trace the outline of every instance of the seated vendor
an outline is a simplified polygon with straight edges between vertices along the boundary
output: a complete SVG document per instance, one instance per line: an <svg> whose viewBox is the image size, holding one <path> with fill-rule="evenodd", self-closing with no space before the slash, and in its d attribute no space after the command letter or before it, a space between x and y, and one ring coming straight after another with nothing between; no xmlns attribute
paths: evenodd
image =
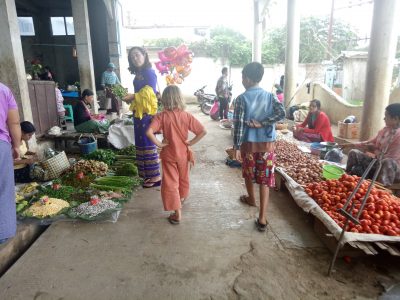
<svg viewBox="0 0 400 300"><path fill-rule="evenodd" d="M32 165L38 160L35 152L29 151L27 143L31 138L34 134L36 130L34 126L31 122L27 121L20 122L21 129L21 133L20 158L14 160L14 175L16 183L27 183L32 181L30 174L30 170Z"/></svg>
<svg viewBox="0 0 400 300"><path fill-rule="evenodd" d="M381 169L376 180L386 186L390 186L394 183L400 182L400 120L400 103L394 103L386 107L385 112L385 127L379 131L377 135L370 140L350 145L360 149L354 149L349 152L346 171L350 174L362 176L364 172L373 158L380 158L382 154ZM376 163L367 176L367 178L372 178L378 164Z"/></svg>
<svg viewBox="0 0 400 300"><path fill-rule="evenodd" d="M85 89L82 93L81 99L78 103L74 108L74 126L77 132L86 133L103 133L107 132L110 125L108 119L101 119L94 115L91 115L90 108L93 104L94 98L94 94L90 89Z"/></svg>
<svg viewBox="0 0 400 300"><path fill-rule="evenodd" d="M309 112L306 118L302 124L296 126L294 129L293 135L296 139L310 143L313 142L319 142L323 141L334 142L334 139L332 134L330 122L328 117L325 113L321 111L321 104L319 100L315 99L310 101Z"/></svg>

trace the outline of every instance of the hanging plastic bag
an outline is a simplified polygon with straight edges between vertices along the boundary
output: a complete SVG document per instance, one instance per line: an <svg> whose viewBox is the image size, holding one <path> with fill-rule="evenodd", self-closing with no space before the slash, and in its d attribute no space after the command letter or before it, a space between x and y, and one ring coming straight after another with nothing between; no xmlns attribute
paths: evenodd
<svg viewBox="0 0 400 300"><path fill-rule="evenodd" d="M325 160L337 163L341 163L342 160L344 155L343 154L342 150L336 148L327 152L324 158L324 160Z"/></svg>

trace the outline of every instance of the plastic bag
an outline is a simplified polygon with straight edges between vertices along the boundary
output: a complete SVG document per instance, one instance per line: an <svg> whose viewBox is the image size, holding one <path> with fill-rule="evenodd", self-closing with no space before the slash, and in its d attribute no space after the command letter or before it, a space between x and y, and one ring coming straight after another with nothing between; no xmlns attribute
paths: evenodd
<svg viewBox="0 0 400 300"><path fill-rule="evenodd" d="M343 154L342 150L338 149L335 148L327 152L324 158L324 160L330 161L332 162L341 163L342 160L344 155Z"/></svg>

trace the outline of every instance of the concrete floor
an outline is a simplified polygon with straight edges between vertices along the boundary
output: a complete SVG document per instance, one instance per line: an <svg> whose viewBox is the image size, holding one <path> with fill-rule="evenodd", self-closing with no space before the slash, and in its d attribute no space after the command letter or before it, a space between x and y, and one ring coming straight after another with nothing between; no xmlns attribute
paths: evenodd
<svg viewBox="0 0 400 300"><path fill-rule="evenodd" d="M226 147L231 145L230 131L218 128L218 123L201 114L196 106L189 106L190 110L205 124L209 133L195 148L197 163L191 174L191 195L183 210L183 220L179 226L171 226L167 220L168 213L163 211L159 189L139 190L124 208L117 223L84 223L60 222L49 227L31 247L0 280L0 299L260 299L375 299L381 290L376 279L376 269L362 260L350 266L339 260L337 264L338 271L331 278L325 277L331 255L321 243L312 228L312 220L298 208L287 192L271 192L271 199L268 211L269 231L263 234L255 230L254 219L257 214L257 208L245 206L238 201L239 196L245 192L240 170L227 167L224 163ZM382 275L389 279L386 268Z"/></svg>

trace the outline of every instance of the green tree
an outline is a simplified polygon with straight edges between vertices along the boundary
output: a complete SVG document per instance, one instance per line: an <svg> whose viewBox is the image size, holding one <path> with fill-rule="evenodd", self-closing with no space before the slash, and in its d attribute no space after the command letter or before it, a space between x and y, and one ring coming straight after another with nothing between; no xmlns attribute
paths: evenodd
<svg viewBox="0 0 400 300"><path fill-rule="evenodd" d="M146 40L145 43L149 46L161 47L162 48L173 46L177 47L178 46L184 43L184 40L181 38L178 37L174 38L163 38L150 40Z"/></svg>
<svg viewBox="0 0 400 300"><path fill-rule="evenodd" d="M302 63L309 63L320 62L327 58L328 46L328 40L329 20L325 18L310 17L301 20L300 27L300 56L299 61ZM271 29L267 34L263 44L263 63L283 63L285 59L286 27ZM332 49L330 55L333 58L339 55L341 51L354 49L357 45L358 36L356 32L347 24L339 20L335 20L333 24L332 37Z"/></svg>
<svg viewBox="0 0 400 300"><path fill-rule="evenodd" d="M228 28L222 27L217 27L210 31L210 39L208 52L210 56L216 59L220 58L224 64L239 66L243 66L251 60L251 42L247 40L245 36L240 33Z"/></svg>

